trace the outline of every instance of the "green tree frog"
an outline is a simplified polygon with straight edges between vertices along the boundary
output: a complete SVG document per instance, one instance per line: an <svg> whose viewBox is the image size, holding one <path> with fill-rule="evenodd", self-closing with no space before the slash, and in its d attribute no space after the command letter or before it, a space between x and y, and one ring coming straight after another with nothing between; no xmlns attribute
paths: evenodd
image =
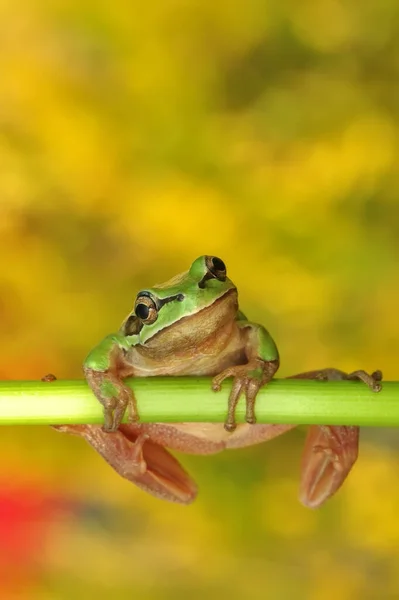
<svg viewBox="0 0 399 600"><path fill-rule="evenodd" d="M202 375L213 376L213 390L219 390L224 379L234 377L224 429L231 432L236 428L235 411L240 394L246 394L246 423L255 423L254 405L257 393L261 386L270 381L279 367L279 357L276 345L267 330L262 326L251 322L239 311L237 289L227 276L224 262L215 256L201 256L194 261L189 270L164 283L139 292L136 298L134 308L124 321L118 333L109 335L89 353L84 364L84 370L88 382L104 409L104 430L110 432L117 431L127 408L129 423L139 421L134 393L123 382L124 377L144 377L160 375Z"/></svg>
<svg viewBox="0 0 399 600"><path fill-rule="evenodd" d="M84 437L118 473L153 495L173 502L190 503L198 492L195 483L166 448L192 454L212 454L227 449L244 447L271 439L290 429L295 425L256 424L255 401L259 388L270 381L279 367L279 355L276 345L268 331L261 325L249 321L239 309L237 289L227 276L225 262L214 256L206 255L196 259L188 271L174 277L167 282L141 291L137 294L133 310L124 320L119 331L104 338L88 355L84 364L84 371L88 382L104 410L104 426L88 425L64 425L56 429ZM217 392L226 378L233 377L228 403L225 423L140 423L134 393L124 382L125 377L146 377L158 375L180 376L185 375L212 376L212 387ZM339 488L357 457L358 427L310 427L306 445L302 472L301 501L308 506L318 506ZM375 391L378 387L378 376L370 376L362 371L349 375L333 369L302 374L297 377L322 378L361 378ZM237 425L235 418L236 407L241 394L246 398L246 423ZM126 410L128 424L121 423Z"/></svg>

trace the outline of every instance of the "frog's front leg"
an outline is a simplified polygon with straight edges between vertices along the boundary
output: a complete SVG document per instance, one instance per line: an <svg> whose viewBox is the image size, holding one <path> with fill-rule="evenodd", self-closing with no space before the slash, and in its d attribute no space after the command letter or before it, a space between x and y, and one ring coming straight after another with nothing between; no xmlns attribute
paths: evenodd
<svg viewBox="0 0 399 600"><path fill-rule="evenodd" d="M84 363L84 372L87 380L94 394L103 406L104 418L104 432L114 432L118 429L127 408L129 413L129 422L134 422L138 420L138 414L136 401L133 391L125 385L119 373L123 370L124 377L131 375L129 369L124 360L124 356L130 347L127 342L125 337L119 334L114 334L107 337L89 353Z"/></svg>
<svg viewBox="0 0 399 600"><path fill-rule="evenodd" d="M228 411L224 426L227 431L231 432L235 430L236 426L235 414L238 401L243 391L246 398L246 421L250 424L256 423L256 419L254 409L256 397L260 388L271 380L279 367L279 357L277 348L272 338L264 327L243 320L236 323L240 330L244 346L244 350L248 361L246 364L229 367L213 378L212 388L216 391L221 390L221 383L228 377L234 377L228 403Z"/></svg>
<svg viewBox="0 0 399 600"><path fill-rule="evenodd" d="M311 508L318 508L340 488L348 475L357 459L359 442L359 426L322 426L314 425L309 428L302 457L301 480L299 497L303 504ZM363 382L374 392L379 392L382 387L381 383L382 377L381 371L376 371L370 375L363 370L359 370L348 374L337 369L324 369L317 371L313 371L293 376L290 378L300 378L326 380L348 380L357 379Z"/></svg>

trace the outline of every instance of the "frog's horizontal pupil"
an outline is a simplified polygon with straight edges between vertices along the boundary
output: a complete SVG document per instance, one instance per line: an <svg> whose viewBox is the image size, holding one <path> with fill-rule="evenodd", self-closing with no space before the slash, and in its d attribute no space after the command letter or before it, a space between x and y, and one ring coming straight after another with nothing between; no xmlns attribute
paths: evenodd
<svg viewBox="0 0 399 600"><path fill-rule="evenodd" d="M135 312L136 312L136 314L140 319L145 320L148 318L149 314L149 310L150 310L148 306L142 303L138 303L140 304L137 304Z"/></svg>
<svg viewBox="0 0 399 600"><path fill-rule="evenodd" d="M216 270L221 271L225 271L226 269L226 267L224 263L221 259L217 257L213 257L212 262L213 265Z"/></svg>

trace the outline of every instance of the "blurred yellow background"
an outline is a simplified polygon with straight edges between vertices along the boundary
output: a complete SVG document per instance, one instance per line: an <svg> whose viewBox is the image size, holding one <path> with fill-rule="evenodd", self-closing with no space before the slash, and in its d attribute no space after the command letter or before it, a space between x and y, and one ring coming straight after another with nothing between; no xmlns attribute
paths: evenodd
<svg viewBox="0 0 399 600"><path fill-rule="evenodd" d="M397 267L399 243L398 79L399 75L399 6L394 0L343 3L336 0L206 1L102 2L98 1L0 2L0 251L1 379L38 379L50 370L60 378L81 377L81 364L88 350L105 335L118 328L140 288L160 282L185 269L201 253L220 255L239 290L241 307L252 320L265 324L277 341L282 356L281 376L316 367L382 369L387 379L399 378L399 287ZM359 461L341 492L323 508L313 512L298 504L299 459L304 439L303 428L259 447L211 457L181 457L200 485L200 496L188 509L155 500L118 477L83 441L40 427L1 428L0 445L0 598L15 600L50 600L76 598L164 599L187 598L350 600L393 599L399 597L399 438L396 430L363 430Z"/></svg>

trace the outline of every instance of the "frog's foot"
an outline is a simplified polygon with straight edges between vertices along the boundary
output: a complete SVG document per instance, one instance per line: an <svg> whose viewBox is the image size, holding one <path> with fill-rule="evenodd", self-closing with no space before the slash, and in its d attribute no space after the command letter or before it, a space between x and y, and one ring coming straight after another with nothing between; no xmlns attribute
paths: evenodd
<svg viewBox="0 0 399 600"><path fill-rule="evenodd" d="M381 391L382 387L381 383L383 376L382 372L379 370L375 371L370 375L363 370L358 370L348 374L346 378L351 380L356 379L363 381L373 392L377 392Z"/></svg>
<svg viewBox="0 0 399 600"><path fill-rule="evenodd" d="M330 368L320 370L302 374L293 377L311 378L328 381L339 380L359 380L364 382L373 392L377 392L381 391L382 387L381 381L383 376L381 371L379 370L374 371L371 375L363 370L357 370L350 373L346 373L338 369Z"/></svg>
<svg viewBox="0 0 399 600"><path fill-rule="evenodd" d="M82 437L90 444L119 475L156 497L162 499L183 504L189 504L195 499L197 492L197 486L180 464L162 445L153 442L150 435L143 431L140 424L128 425L122 424L115 434L110 435L97 425L64 425L55 427L58 431Z"/></svg>
<svg viewBox="0 0 399 600"><path fill-rule="evenodd" d="M129 468L129 472L134 473L135 477L139 477L145 474L147 470L147 463L144 458L143 447L145 442L151 438L147 433L140 433L133 443L131 451L130 461ZM122 472L120 474L124 477L126 477L126 473Z"/></svg>
<svg viewBox="0 0 399 600"><path fill-rule="evenodd" d="M301 502L306 506L312 508L317 508L333 495L342 485L356 461L358 454L359 428L352 426L310 426L308 433L302 458L300 497Z"/></svg>
<svg viewBox="0 0 399 600"><path fill-rule="evenodd" d="M231 432L235 430L236 426L235 414L238 401L242 393L245 392L246 402L246 414L245 419L248 424L256 424L256 419L254 409L256 397L261 386L265 384L271 380L278 367L277 361L272 361L268 362L258 359L253 359L246 364L227 368L212 379L212 390L219 391L224 380L229 377L234 377L232 388L229 396L227 416L225 422L224 427L227 431Z"/></svg>
<svg viewBox="0 0 399 600"><path fill-rule="evenodd" d="M103 406L104 420L103 430L106 432L115 432L121 423L127 408L128 412L128 420L131 424L139 420L136 400L133 391L123 383L123 381L109 371L100 372L86 367L85 374L87 379L93 391L97 398Z"/></svg>
<svg viewBox="0 0 399 600"><path fill-rule="evenodd" d="M42 377L41 380L43 382L52 382L57 380L56 376L51 373L49 373Z"/></svg>
<svg viewBox="0 0 399 600"><path fill-rule="evenodd" d="M329 381L349 379L357 379L364 382L373 392L379 392L383 389L381 383L382 377L382 372L378 370L373 372L371 375L362 369L360 369L351 373L346 373L337 369L322 369L319 371L313 371L314 379L320 379L325 381Z"/></svg>
<svg viewBox="0 0 399 600"><path fill-rule="evenodd" d="M128 425L123 425L116 435L109 437L99 425L74 425L66 424L51 426L61 433L84 437L105 459L110 464L115 468L122 477L132 480L139 478L147 472L148 468L147 462L144 455L145 451L144 444L150 439L150 435L144 432L136 431L135 429L131 432ZM129 456L127 461L123 460L126 444L125 438L129 440ZM135 426L140 428L140 424ZM125 430L127 431L128 435L126 435Z"/></svg>

